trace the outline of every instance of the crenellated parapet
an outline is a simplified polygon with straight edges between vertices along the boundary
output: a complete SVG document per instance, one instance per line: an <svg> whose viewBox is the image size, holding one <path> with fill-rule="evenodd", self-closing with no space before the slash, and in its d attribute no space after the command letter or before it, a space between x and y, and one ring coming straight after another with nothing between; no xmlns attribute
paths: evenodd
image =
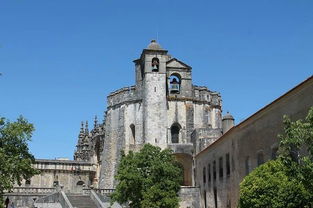
<svg viewBox="0 0 313 208"><path fill-rule="evenodd" d="M198 128L194 130L191 135L191 140L193 144L195 154L199 153L202 150L214 142L221 136L222 136L222 129L220 128L214 128L216 129L210 128Z"/></svg>
<svg viewBox="0 0 313 208"><path fill-rule="evenodd" d="M193 85L193 95L194 100L202 102L207 102L212 105L212 106L217 107L221 106L221 97L220 93L211 91L206 87L204 86L199 86Z"/></svg>
<svg viewBox="0 0 313 208"><path fill-rule="evenodd" d="M206 87L193 85L193 90L192 97L180 96L176 96L171 94L166 98L170 101L189 101L200 104L206 104L210 105L214 108L216 108L221 109L222 105L222 102L220 93L211 91Z"/></svg>
<svg viewBox="0 0 313 208"><path fill-rule="evenodd" d="M111 93L109 95L107 98L108 104L108 108L113 108L120 105L128 103L139 102L141 99L140 95L136 89L136 87L135 86L131 86L129 87L125 87Z"/></svg>

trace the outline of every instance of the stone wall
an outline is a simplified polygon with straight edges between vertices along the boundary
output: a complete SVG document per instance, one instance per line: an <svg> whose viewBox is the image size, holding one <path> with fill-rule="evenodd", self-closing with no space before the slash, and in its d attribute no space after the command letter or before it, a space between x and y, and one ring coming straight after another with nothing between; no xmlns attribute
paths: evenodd
<svg viewBox="0 0 313 208"><path fill-rule="evenodd" d="M159 73L151 72L145 74L144 88L143 107L144 120L143 121L144 142L148 143L165 148L167 143L167 117L166 82L166 73Z"/></svg>
<svg viewBox="0 0 313 208"><path fill-rule="evenodd" d="M102 164L100 174L100 188L110 188L114 187L114 176L117 170L118 161L120 157L122 151L125 147L125 133L124 118L125 106L119 107L121 108L109 109L107 113L106 124L106 136L104 140L104 149L102 159Z"/></svg>
<svg viewBox="0 0 313 208"><path fill-rule="evenodd" d="M275 157L278 145L277 134L282 133L282 121L283 115L288 115L294 120L304 118L311 106L313 106L313 77L310 78L276 100L231 129L219 139L197 155L196 156L196 185L200 186L201 207L205 207L205 202L208 207L223 207L237 207L237 203L239 196L239 184L245 176L260 164ZM214 177L214 172L216 172L216 177Z"/></svg>
<svg viewBox="0 0 313 208"><path fill-rule="evenodd" d="M96 170L96 166L90 163L86 162L82 162L67 160L47 160L37 159L33 167L40 170L40 174L34 176L28 181L22 180L22 186L29 188L52 188L58 186L63 187L64 190L68 192L77 192L81 191L84 186L88 186L92 184L92 180L94 177Z"/></svg>
<svg viewBox="0 0 313 208"><path fill-rule="evenodd" d="M116 105L121 105L126 103L139 102L137 101L141 98L137 91L135 86L131 86L129 87L125 87L118 90L114 92L110 93L110 94L107 98L107 106L110 108L115 106L116 108Z"/></svg>
<svg viewBox="0 0 313 208"><path fill-rule="evenodd" d="M41 188L23 187L16 187L9 193L5 193L3 197L4 199L9 198L11 204L13 202L15 207L24 208L29 208L33 207L34 202L39 198L56 192L56 189L54 188Z"/></svg>

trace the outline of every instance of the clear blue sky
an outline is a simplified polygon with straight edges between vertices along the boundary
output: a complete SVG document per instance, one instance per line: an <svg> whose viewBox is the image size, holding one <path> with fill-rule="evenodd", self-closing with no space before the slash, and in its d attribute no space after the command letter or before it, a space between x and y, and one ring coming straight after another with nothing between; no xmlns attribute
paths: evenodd
<svg viewBox="0 0 313 208"><path fill-rule="evenodd" d="M224 114L228 110L234 115L237 124L311 75L313 71L313 0L234 0L225 1L199 0L195 1L175 0L138 1L104 0L0 0L0 73L0 115L14 120L21 114L36 126L36 130L29 148L36 158L72 157L76 144L81 120L88 120L91 126L94 114L101 118L106 108L106 97L111 91L134 84L134 70L132 60L138 58L142 49L146 47L151 39L157 38L164 49L168 49L170 54L193 67L193 82L197 85L204 85L214 91L218 91L222 94Z"/></svg>

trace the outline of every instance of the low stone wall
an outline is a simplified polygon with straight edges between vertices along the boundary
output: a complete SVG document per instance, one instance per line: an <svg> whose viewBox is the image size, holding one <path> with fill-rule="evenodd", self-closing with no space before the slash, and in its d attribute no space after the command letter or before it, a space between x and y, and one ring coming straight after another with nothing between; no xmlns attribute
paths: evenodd
<svg viewBox="0 0 313 208"><path fill-rule="evenodd" d="M15 207L22 208L29 208L33 207L34 202L39 198L44 196L50 193L56 192L56 189L52 188L46 188L28 187L16 187L12 189L12 192L4 194L4 199L9 198L10 202L14 202Z"/></svg>
<svg viewBox="0 0 313 208"><path fill-rule="evenodd" d="M200 208L200 191L198 187L188 186L182 186L180 192L179 191L179 196L180 200L179 205L180 208ZM94 193L98 194L98 195L100 199L105 204L109 204L110 198L107 196L115 190L113 189L93 189ZM115 203L113 207L121 207L119 204Z"/></svg>
<svg viewBox="0 0 313 208"><path fill-rule="evenodd" d="M20 208L32 208L35 200L39 198L41 196L36 195L30 196L32 195L8 195L6 194L2 197L4 197L4 200L8 197L10 201L10 205L12 201L13 202L15 207Z"/></svg>
<svg viewBox="0 0 313 208"><path fill-rule="evenodd" d="M60 191L53 194L49 195L48 195L37 200L36 201L34 205L35 208L40 207L46 207L43 205L47 204L50 204L51 207L57 207L59 206L63 208L73 208L73 207L70 202L66 195L63 191Z"/></svg>
<svg viewBox="0 0 313 208"><path fill-rule="evenodd" d="M200 208L200 191L198 187L186 186L182 186L180 191L179 194L180 200L179 207L182 208Z"/></svg>
<svg viewBox="0 0 313 208"><path fill-rule="evenodd" d="M34 207L37 208L62 208L62 205L59 203L41 203L39 204L35 204Z"/></svg>

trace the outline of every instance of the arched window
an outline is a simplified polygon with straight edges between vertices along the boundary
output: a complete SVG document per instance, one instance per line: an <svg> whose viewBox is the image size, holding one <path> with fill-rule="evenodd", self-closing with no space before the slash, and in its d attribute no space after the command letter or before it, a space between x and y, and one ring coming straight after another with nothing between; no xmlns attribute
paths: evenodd
<svg viewBox="0 0 313 208"><path fill-rule="evenodd" d="M171 139L172 143L179 143L179 133L180 129L181 129L179 124L176 123L172 125L171 130Z"/></svg>
<svg viewBox="0 0 313 208"><path fill-rule="evenodd" d="M179 94L180 93L181 79L180 75L176 73L175 73L171 75L170 78L170 93L177 94Z"/></svg>
<svg viewBox="0 0 313 208"><path fill-rule="evenodd" d="M152 59L152 71L154 72L158 72L159 70L159 59L155 57Z"/></svg>
<svg viewBox="0 0 313 208"><path fill-rule="evenodd" d="M130 144L135 144L135 125L133 124L130 125L131 133Z"/></svg>

